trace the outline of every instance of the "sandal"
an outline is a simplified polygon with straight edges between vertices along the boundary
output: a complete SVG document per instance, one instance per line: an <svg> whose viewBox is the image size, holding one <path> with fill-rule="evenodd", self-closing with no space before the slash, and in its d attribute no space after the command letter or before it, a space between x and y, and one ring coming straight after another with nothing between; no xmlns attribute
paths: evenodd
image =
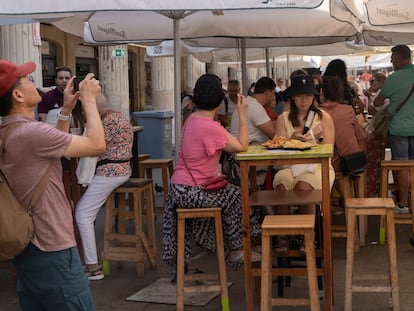
<svg viewBox="0 0 414 311"><path fill-rule="evenodd" d="M288 237L284 236L279 236L275 238L275 240L273 248L276 253L280 255L285 254L289 252L289 241Z"/></svg>
<svg viewBox="0 0 414 311"><path fill-rule="evenodd" d="M306 251L304 241L303 242L300 246L299 249L300 254L305 255L306 255Z"/></svg>
<svg viewBox="0 0 414 311"><path fill-rule="evenodd" d="M301 243L298 250L299 250L300 254L305 256L306 255L306 251L304 239L303 237L301 240ZM312 243L315 249L316 247L317 249L316 241L313 242L315 243Z"/></svg>
<svg viewBox="0 0 414 311"><path fill-rule="evenodd" d="M242 252L239 252L235 255L230 255L230 261L233 263L240 263L244 262L244 251L240 251ZM257 262L261 261L261 254L255 251L252 251L251 254L251 262Z"/></svg>
<svg viewBox="0 0 414 311"><path fill-rule="evenodd" d="M101 264L100 266L99 264L94 270L90 270L85 266L86 269L85 273L88 279L92 281L99 280L100 280L104 279L104 275Z"/></svg>

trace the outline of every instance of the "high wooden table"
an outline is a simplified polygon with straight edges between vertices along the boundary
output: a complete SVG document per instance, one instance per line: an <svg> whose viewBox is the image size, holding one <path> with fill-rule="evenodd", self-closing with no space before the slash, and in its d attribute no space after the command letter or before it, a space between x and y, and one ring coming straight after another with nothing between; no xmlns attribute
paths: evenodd
<svg viewBox="0 0 414 311"><path fill-rule="evenodd" d="M251 256L251 242L250 222L251 200L249 193L249 175L252 194L257 196L258 192L256 192L255 169L258 166L319 163L322 169L322 183L321 200L323 224L323 254L324 306L324 310L328 311L332 311L333 299L332 247L331 228L330 193L329 172L329 165L333 150L333 144L321 144L311 149L303 151L267 150L263 147L259 146L250 146L248 151L236 154L236 159L240 161L241 179L242 213L242 223L244 250L245 254L244 259L244 270L246 310L250 311L254 310L253 301L253 275L260 275L260 268L256 268L252 269ZM256 199L255 205L259 204Z"/></svg>

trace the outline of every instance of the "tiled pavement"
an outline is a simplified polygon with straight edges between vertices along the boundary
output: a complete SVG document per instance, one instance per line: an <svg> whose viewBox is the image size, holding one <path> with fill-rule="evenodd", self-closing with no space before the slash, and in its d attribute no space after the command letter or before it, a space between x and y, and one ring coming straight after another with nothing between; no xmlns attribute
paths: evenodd
<svg viewBox="0 0 414 311"><path fill-rule="evenodd" d="M144 277L140 278L136 276L134 264L125 263L119 268L116 263L111 262L111 275L100 281L93 281L91 285L97 309L101 311L117 310L128 311L165 311L175 310L175 306L169 305L124 301L129 296L160 278L169 276L169 269L159 259L157 269L151 270L147 265ZM408 239L412 232L412 227L408 225L396 225L400 291L401 311L414 311L414 248L410 246ZM379 271L387 271L387 248L377 244L378 220L374 218L369 221L369 233L367 239L367 246L362 247L356 258L355 270L372 272ZM336 237L333 241L334 293L334 311L342 311L344 298L345 250L345 240ZM10 270L4 267L0 269L0 311L16 311L20 309L15 291L15 280ZM373 311L390 310L388 302L388 295L375 293L354 294L353 310L360 311ZM228 279L234 284L229 288L231 310L245 310L244 301L243 269L235 271L228 267ZM198 268L206 272L215 271L215 256L204 253L195 247L194 252L199 254L198 259L193 261L190 268ZM296 277L292 279L291 287L286 289L285 294L302 296L307 294L306 290L306 278ZM205 307L186 307L185 310L192 311L215 311L220 310L220 302L217 297ZM161 216L157 220L158 249L161 250ZM309 310L304 307L274 307L273 310ZM102 235L102 213L100 213L97 222L98 237ZM254 309L259 311L259 305ZM278 284L274 284L275 291ZM337 216L338 219L344 216Z"/></svg>

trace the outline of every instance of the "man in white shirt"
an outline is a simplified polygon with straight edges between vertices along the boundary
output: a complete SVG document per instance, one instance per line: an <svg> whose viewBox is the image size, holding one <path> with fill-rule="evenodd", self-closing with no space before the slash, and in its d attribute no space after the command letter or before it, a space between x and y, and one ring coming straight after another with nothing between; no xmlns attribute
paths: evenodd
<svg viewBox="0 0 414 311"><path fill-rule="evenodd" d="M263 77L256 82L254 95L246 97L248 105L247 115L249 134L249 145L258 145L269 139L272 139L276 133L276 130L274 124L266 112L264 106L271 103L275 97L275 83L271 78ZM237 137L238 133L237 132L239 121L237 110L235 110L232 116L231 123L231 133Z"/></svg>
<svg viewBox="0 0 414 311"><path fill-rule="evenodd" d="M228 86L227 91L228 93L222 102L217 112L218 119L222 125L223 127L228 128L230 125L233 112L236 110L237 96L240 92L240 84L238 80L231 80L228 82Z"/></svg>

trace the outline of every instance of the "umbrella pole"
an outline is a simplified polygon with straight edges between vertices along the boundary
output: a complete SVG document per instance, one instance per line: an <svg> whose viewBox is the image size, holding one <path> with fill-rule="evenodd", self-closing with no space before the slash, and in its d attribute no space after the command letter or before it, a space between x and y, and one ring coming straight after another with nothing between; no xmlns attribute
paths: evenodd
<svg viewBox="0 0 414 311"><path fill-rule="evenodd" d="M246 53L246 47L245 38L242 38L241 41L241 49L242 73L242 90L244 91L243 94L247 95L248 89L249 87L247 77L247 72Z"/></svg>
<svg viewBox="0 0 414 311"><path fill-rule="evenodd" d="M270 68L269 49L270 48L265 48L265 52L266 64L266 75L267 77L271 77Z"/></svg>
<svg viewBox="0 0 414 311"><path fill-rule="evenodd" d="M175 134L175 157L177 160L178 154L177 152L180 141L181 135L181 74L181 62L180 43L179 22L180 22L178 18L173 18L174 42L174 110L175 112L174 116L175 124L174 122Z"/></svg>

